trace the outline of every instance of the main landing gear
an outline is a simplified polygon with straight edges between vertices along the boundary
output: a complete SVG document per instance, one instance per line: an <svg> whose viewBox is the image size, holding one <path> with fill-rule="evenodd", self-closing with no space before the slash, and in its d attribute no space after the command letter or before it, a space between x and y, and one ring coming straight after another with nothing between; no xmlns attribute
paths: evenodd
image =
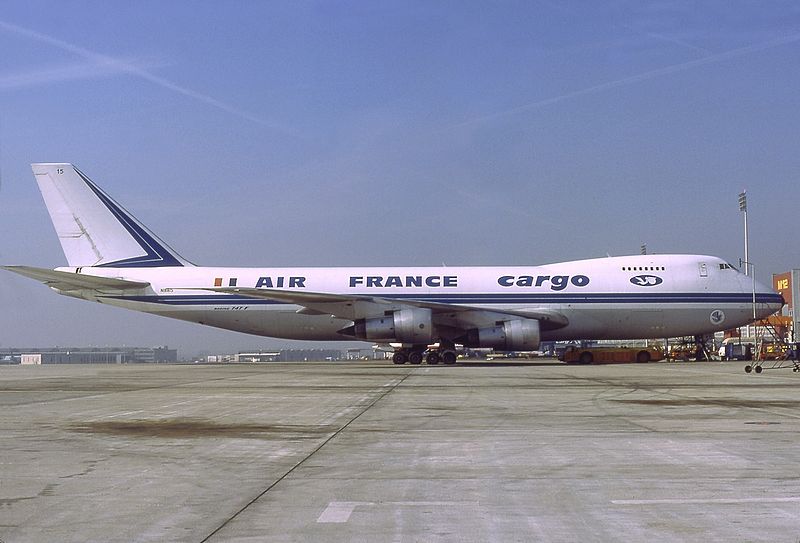
<svg viewBox="0 0 800 543"><path fill-rule="evenodd" d="M447 365L455 364L457 357L454 344L448 344L443 342L437 349L428 350L426 345L415 345L409 348L405 347L396 349L392 358L394 364L404 364L407 362L414 365L419 365L424 361L429 365L436 365L441 362Z"/></svg>

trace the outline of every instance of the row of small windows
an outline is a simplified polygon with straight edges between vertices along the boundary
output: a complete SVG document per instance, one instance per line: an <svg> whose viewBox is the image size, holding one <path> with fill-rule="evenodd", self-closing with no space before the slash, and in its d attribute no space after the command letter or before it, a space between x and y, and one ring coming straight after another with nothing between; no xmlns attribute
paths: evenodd
<svg viewBox="0 0 800 543"><path fill-rule="evenodd" d="M624 267L623 266L622 271L665 271L665 267L661 266L660 267L658 266L654 267L650 266L652 267Z"/></svg>

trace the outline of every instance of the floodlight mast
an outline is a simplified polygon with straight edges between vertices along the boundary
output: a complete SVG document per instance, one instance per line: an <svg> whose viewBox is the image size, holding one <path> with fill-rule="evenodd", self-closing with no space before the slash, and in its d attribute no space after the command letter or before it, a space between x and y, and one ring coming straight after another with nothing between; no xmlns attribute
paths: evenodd
<svg viewBox="0 0 800 543"><path fill-rule="evenodd" d="M746 189L739 194L739 210L743 212L744 222L744 259L745 269L744 271L745 275L750 275L749 264L750 266L749 255L748 223L747 218L747 204Z"/></svg>
<svg viewBox="0 0 800 543"><path fill-rule="evenodd" d="M756 319L756 314L755 279L754 267L749 260L749 234L747 218L747 203L746 190L743 190L739 195L739 210L743 213L744 221L744 269L745 275L750 276L751 274L751 265L753 268L752 272L753 284L753 298L752 302L753 312L753 318Z"/></svg>

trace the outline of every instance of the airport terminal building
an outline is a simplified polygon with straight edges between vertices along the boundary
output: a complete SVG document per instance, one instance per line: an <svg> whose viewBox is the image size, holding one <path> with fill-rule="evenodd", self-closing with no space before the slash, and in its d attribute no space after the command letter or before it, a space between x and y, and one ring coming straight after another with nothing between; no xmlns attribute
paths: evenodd
<svg viewBox="0 0 800 543"><path fill-rule="evenodd" d="M0 364L111 364L134 363L173 363L178 361L177 350L164 347L62 347L0 348Z"/></svg>

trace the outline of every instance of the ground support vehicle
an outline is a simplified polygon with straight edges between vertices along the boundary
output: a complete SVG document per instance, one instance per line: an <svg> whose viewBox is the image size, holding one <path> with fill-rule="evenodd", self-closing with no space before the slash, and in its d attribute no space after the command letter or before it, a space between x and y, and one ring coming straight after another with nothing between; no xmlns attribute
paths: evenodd
<svg viewBox="0 0 800 543"><path fill-rule="evenodd" d="M574 347L568 347L565 351L563 357L563 361L567 363L589 364L626 363L645 363L653 361L659 361L665 358L662 349L655 347L626 347L590 347L586 348Z"/></svg>

